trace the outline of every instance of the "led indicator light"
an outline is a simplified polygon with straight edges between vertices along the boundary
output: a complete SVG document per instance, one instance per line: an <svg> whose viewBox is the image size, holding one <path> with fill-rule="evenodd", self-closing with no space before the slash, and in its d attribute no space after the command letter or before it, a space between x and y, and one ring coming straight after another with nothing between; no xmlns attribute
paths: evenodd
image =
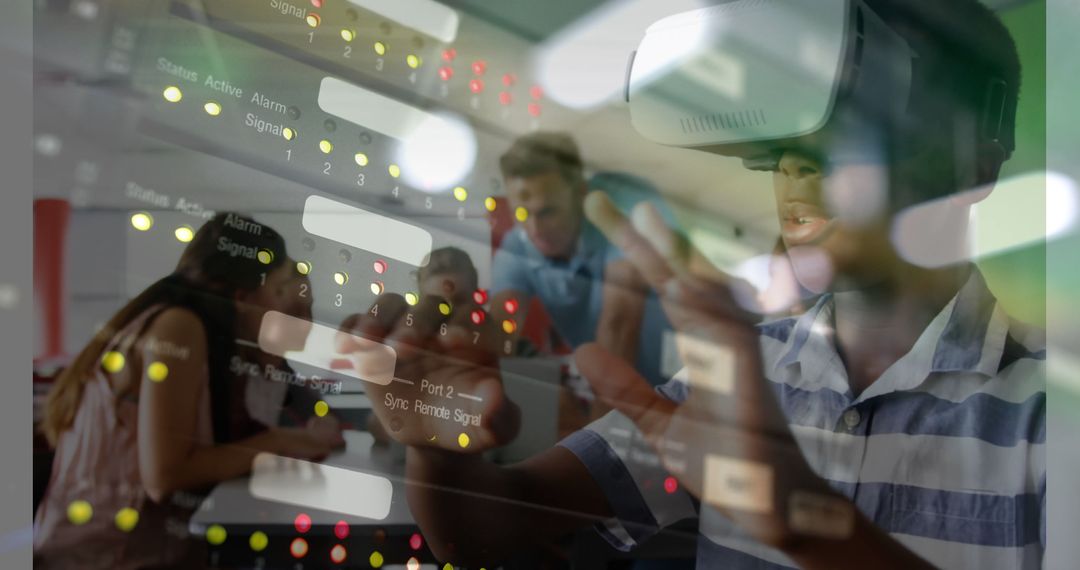
<svg viewBox="0 0 1080 570"><path fill-rule="evenodd" d="M396 164L390 164L388 167L388 172L392 178L399 178L401 174L401 168Z"/></svg>
<svg viewBox="0 0 1080 570"><path fill-rule="evenodd" d="M439 68L438 72L438 76L444 81L449 81L453 76L454 72L452 68L448 66L444 66Z"/></svg>
<svg viewBox="0 0 1080 570"><path fill-rule="evenodd" d="M511 73L507 73L502 76L502 82L504 86L509 87L513 86L516 83L517 79L516 75Z"/></svg>
<svg viewBox="0 0 1080 570"><path fill-rule="evenodd" d="M484 205L487 211L494 212L497 206L497 200L493 197L486 197L484 203Z"/></svg>
<svg viewBox="0 0 1080 570"><path fill-rule="evenodd" d="M472 79L469 83L469 88L472 93L477 94L481 93L484 88L484 84L482 80L478 79Z"/></svg>
<svg viewBox="0 0 1080 570"><path fill-rule="evenodd" d="M512 102L512 96L510 92L504 91L499 93L499 100L502 105L510 105Z"/></svg>
<svg viewBox="0 0 1080 570"><path fill-rule="evenodd" d="M153 226L153 218L149 213L143 212L139 212L132 215L130 219L132 227L139 231L147 231Z"/></svg>
<svg viewBox="0 0 1080 570"><path fill-rule="evenodd" d="M311 529L312 525L312 521L309 515L300 512L294 520L294 526L298 532L302 534L307 532Z"/></svg>
<svg viewBox="0 0 1080 570"><path fill-rule="evenodd" d="M406 570L420 570L420 564L419 560L415 557L410 557L406 564Z"/></svg>
<svg viewBox="0 0 1080 570"><path fill-rule="evenodd" d="M125 364L125 357L120 352L110 351L105 353L102 359L102 366L107 372L116 373L122 370Z"/></svg>
<svg viewBox="0 0 1080 570"><path fill-rule="evenodd" d="M462 448L466 448L470 445L470 440L469 436L465 433L460 433L457 440L460 447Z"/></svg>
<svg viewBox="0 0 1080 570"><path fill-rule="evenodd" d="M351 42L355 39L356 33L352 29L344 28L340 31L340 35L343 40L347 42Z"/></svg>
<svg viewBox="0 0 1080 570"><path fill-rule="evenodd" d="M297 537L290 543L290 553L295 559L303 558L308 552L308 543L304 538Z"/></svg>
<svg viewBox="0 0 1080 570"><path fill-rule="evenodd" d="M340 540L344 540L349 536L350 532L350 528L347 522L343 520L339 520L334 526L334 535Z"/></svg>
<svg viewBox="0 0 1080 570"><path fill-rule="evenodd" d="M336 284L340 286L344 286L348 282L349 278L348 274L344 272L334 272L333 279Z"/></svg>
<svg viewBox="0 0 1080 570"><path fill-rule="evenodd" d="M70 522L75 525L83 525L90 521L93 515L93 509L89 502L82 500L74 500L68 506L67 511L67 515Z"/></svg>
<svg viewBox="0 0 1080 570"><path fill-rule="evenodd" d="M512 298L505 301L503 306L505 311L511 315L516 314L519 308L519 302L515 299Z"/></svg>
<svg viewBox="0 0 1080 570"><path fill-rule="evenodd" d="M528 104L527 109L529 114L534 117L539 117L541 113L541 106L537 103L533 102Z"/></svg>
<svg viewBox="0 0 1080 570"><path fill-rule="evenodd" d="M420 550L423 544L422 536L418 533L413 533L410 537L409 541L409 545L412 550Z"/></svg>
<svg viewBox="0 0 1080 570"><path fill-rule="evenodd" d="M319 148L321 152L325 154L329 154L333 151L334 147L333 143L328 140L324 139L319 142Z"/></svg>
<svg viewBox="0 0 1080 570"><path fill-rule="evenodd" d="M222 111L222 106L218 102L214 101L209 101L204 104L204 110L208 115L213 116L219 116Z"/></svg>
<svg viewBox="0 0 1080 570"><path fill-rule="evenodd" d="M473 292L473 299L475 303L479 305L483 305L487 302L488 298L488 294L486 290L482 289L478 289Z"/></svg>
<svg viewBox="0 0 1080 570"><path fill-rule="evenodd" d="M373 262L373 269L376 273L381 275L385 273L388 269L388 265L385 261L380 259Z"/></svg>
<svg viewBox="0 0 1080 570"><path fill-rule="evenodd" d="M478 325L482 324L486 320L486 315L482 309L475 309L470 313L470 318L474 325Z"/></svg>
<svg viewBox="0 0 1080 570"><path fill-rule="evenodd" d="M324 400L320 400L314 404L314 413L319 417L325 417L329 412L329 405Z"/></svg>
<svg viewBox="0 0 1080 570"><path fill-rule="evenodd" d="M476 60L471 64L471 68L474 74L479 76L484 74L487 69L487 63L483 60Z"/></svg>
<svg viewBox="0 0 1080 570"><path fill-rule="evenodd" d="M146 374L149 379L155 383L159 383L165 380L169 374L168 366L164 363L155 361L148 366Z"/></svg>
<svg viewBox="0 0 1080 570"><path fill-rule="evenodd" d="M525 222L528 218L528 210L524 207L518 207L515 211L515 217L518 222Z"/></svg>
<svg viewBox="0 0 1080 570"><path fill-rule="evenodd" d="M321 8L323 5L323 0L311 0L311 4L316 8Z"/></svg>
<svg viewBox="0 0 1080 570"><path fill-rule="evenodd" d="M316 13L309 13L305 19L306 23L312 28L316 28L320 25L321 21L320 16Z"/></svg>
<svg viewBox="0 0 1080 570"><path fill-rule="evenodd" d="M380 41L374 42L373 48L376 54L380 56L384 56L387 52L387 45Z"/></svg>
<svg viewBox="0 0 1080 570"><path fill-rule="evenodd" d="M452 308L450 304L446 302L440 302L438 306L438 310L442 315L447 316L451 314Z"/></svg>
<svg viewBox="0 0 1080 570"><path fill-rule="evenodd" d="M383 566L384 561L383 557L381 553L377 551L373 551L369 557L369 563L372 568L379 568Z"/></svg>
<svg viewBox="0 0 1080 570"><path fill-rule="evenodd" d="M502 324L503 331L507 334L511 334L515 332L517 327L516 322L511 319L505 319Z"/></svg>
<svg viewBox="0 0 1080 570"><path fill-rule="evenodd" d="M227 538L227 533L225 528L220 525L214 524L207 529L206 538L209 543L216 546L224 543Z"/></svg>
<svg viewBox="0 0 1080 570"><path fill-rule="evenodd" d="M192 241L194 236L194 232L192 228L188 226L184 225L176 228L174 235L177 240L183 243L187 243Z"/></svg>
<svg viewBox="0 0 1080 570"><path fill-rule="evenodd" d="M136 527L139 519L139 515L138 511L130 507L124 507L117 512L114 518L114 522L117 528L123 532L130 532Z"/></svg>
<svg viewBox="0 0 1080 570"><path fill-rule="evenodd" d="M311 263L304 261L297 261L296 266L297 272L302 275L306 275L310 274L311 270Z"/></svg>
<svg viewBox="0 0 1080 570"><path fill-rule="evenodd" d="M418 56L414 54L409 54L406 58L406 63L411 69L415 69L419 68L422 64L422 59Z"/></svg>
<svg viewBox="0 0 1080 570"><path fill-rule="evenodd" d="M257 260L264 265L268 265L273 262L274 258L274 254L270 250L266 249L261 249L257 254Z"/></svg>
<svg viewBox="0 0 1080 570"><path fill-rule="evenodd" d="M354 157L356 164L361 167L368 165L369 161L368 156L364 153L356 153Z"/></svg>
<svg viewBox="0 0 1080 570"><path fill-rule="evenodd" d="M267 535L261 531L254 531L249 538L249 545L252 550L256 552L261 552L267 547L269 540Z"/></svg>
<svg viewBox="0 0 1080 570"><path fill-rule="evenodd" d="M672 494L676 492L678 488L677 480L674 477L670 476L665 479L663 484L665 492Z"/></svg>
<svg viewBox="0 0 1080 570"><path fill-rule="evenodd" d="M441 56L444 61L448 62L452 62L456 58L457 54L456 49L452 48L448 48L443 50Z"/></svg>
<svg viewBox="0 0 1080 570"><path fill-rule="evenodd" d="M532 99L536 100L540 100L543 96L543 91L541 87L537 86L532 86L529 91Z"/></svg>
<svg viewBox="0 0 1080 570"><path fill-rule="evenodd" d="M413 292L407 292L405 295L405 300L408 305L413 306L417 305L419 301L419 295Z"/></svg>
<svg viewBox="0 0 1080 570"><path fill-rule="evenodd" d="M460 202L466 201L468 194L467 189L463 187L459 186L453 189L453 194L456 200Z"/></svg>
<svg viewBox="0 0 1080 570"><path fill-rule="evenodd" d="M297 135L296 131L292 128L288 127L284 127L282 131L282 135L285 140L290 141L295 139Z"/></svg>
<svg viewBox="0 0 1080 570"><path fill-rule="evenodd" d="M370 284L370 291L375 295L380 295L384 292L384 288L385 288L383 283L379 281L375 281Z"/></svg>
<svg viewBox="0 0 1080 570"><path fill-rule="evenodd" d="M176 103L180 101L183 97L182 91L176 86L167 86L163 92L163 96L165 100L172 103Z"/></svg>

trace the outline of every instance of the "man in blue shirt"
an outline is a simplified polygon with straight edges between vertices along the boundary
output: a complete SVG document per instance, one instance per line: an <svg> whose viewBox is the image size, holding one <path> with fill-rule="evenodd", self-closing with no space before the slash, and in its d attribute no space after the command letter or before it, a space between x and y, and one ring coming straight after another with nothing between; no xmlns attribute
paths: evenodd
<svg viewBox="0 0 1080 570"><path fill-rule="evenodd" d="M651 383L658 386L668 379L660 371L664 330L671 330L654 295L642 300L633 287L641 282L632 266L584 216L583 205L587 192L604 192L627 213L637 202L657 200L658 196L646 181L620 173L599 173L586 182L578 147L569 135L552 132L538 132L519 138L500 159L509 206L519 222L505 237L493 260L493 289L497 303L506 298L515 297L525 306L529 298L538 298L551 317L554 329L573 348L595 340L636 366Z"/></svg>

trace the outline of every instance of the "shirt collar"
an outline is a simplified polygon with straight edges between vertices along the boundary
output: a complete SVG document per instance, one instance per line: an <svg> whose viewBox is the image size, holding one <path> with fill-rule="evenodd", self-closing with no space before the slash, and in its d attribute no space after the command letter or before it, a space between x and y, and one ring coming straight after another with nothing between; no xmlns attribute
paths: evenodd
<svg viewBox="0 0 1080 570"><path fill-rule="evenodd" d="M923 383L933 373L975 373L990 377L995 376L1003 352L1008 331L1008 318L988 288L980 271L972 266L971 275L958 292L930 323L917 340L911 350L885 371L879 379L859 396L863 400L892 391L912 389ZM833 341L833 297L828 293L797 320L775 364L776 370L795 365L801 366L800 384L825 385L842 392L849 390L846 375Z"/></svg>

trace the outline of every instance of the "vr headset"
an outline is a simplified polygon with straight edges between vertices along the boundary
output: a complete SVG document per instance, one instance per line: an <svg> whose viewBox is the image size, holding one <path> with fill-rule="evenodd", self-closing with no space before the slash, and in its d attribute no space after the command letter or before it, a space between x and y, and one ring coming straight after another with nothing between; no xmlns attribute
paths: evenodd
<svg viewBox="0 0 1080 570"><path fill-rule="evenodd" d="M953 88L920 76L919 54L862 0L738 0L667 17L652 25L629 61L625 94L634 128L644 137L664 145L691 148L743 159L747 167L758 170L774 170L781 150L799 149L822 156L869 160L897 150L891 147L898 134L915 133L929 121L955 121L955 129L964 129L974 137L1000 141L1008 154L1012 151L1012 120L1016 102L1010 101L1005 80L996 79L979 88L984 94L983 108L965 116L925 117L918 98L940 96Z"/></svg>

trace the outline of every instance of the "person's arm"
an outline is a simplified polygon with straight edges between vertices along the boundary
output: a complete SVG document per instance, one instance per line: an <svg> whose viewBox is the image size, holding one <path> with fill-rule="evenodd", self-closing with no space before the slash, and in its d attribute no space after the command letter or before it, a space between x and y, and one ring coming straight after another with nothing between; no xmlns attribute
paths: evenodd
<svg viewBox="0 0 1080 570"><path fill-rule="evenodd" d="M629 260L620 258L608 262L605 268L601 304L601 310L596 333L596 342L613 354L627 362L636 363L640 336L645 309L646 289L647 285ZM612 409L600 400L594 400L590 409L590 420L596 420Z"/></svg>
<svg viewBox="0 0 1080 570"><path fill-rule="evenodd" d="M324 456L339 442L336 438L320 436L312 430L282 428L269 430L243 440L223 445L204 445L197 442L195 435L199 401L203 391L208 390L206 334L201 321L189 310L174 308L165 311L154 319L143 336L189 348L187 357L161 356L144 349L140 358L143 368L140 380L138 422L138 449L140 476L149 496L156 501L161 501L174 491L193 489L243 475L250 471L253 459L260 451L303 458L316 458ZM164 370L158 367L152 373L147 370L156 362L166 365Z"/></svg>

